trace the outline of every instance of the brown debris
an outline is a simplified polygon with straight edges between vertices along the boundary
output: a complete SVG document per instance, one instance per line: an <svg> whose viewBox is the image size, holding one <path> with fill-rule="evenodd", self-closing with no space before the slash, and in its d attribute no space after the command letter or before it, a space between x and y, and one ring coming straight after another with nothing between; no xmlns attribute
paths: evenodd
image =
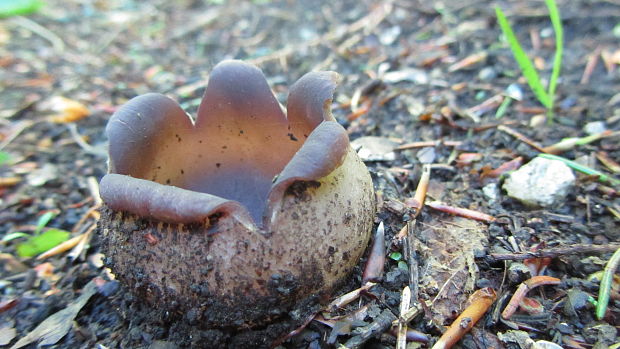
<svg viewBox="0 0 620 349"><path fill-rule="evenodd" d="M478 211L462 208L450 206L438 201L434 201L430 202L427 202L426 205L436 210L451 214L480 221L487 222L491 222L495 221L495 217Z"/></svg>
<svg viewBox="0 0 620 349"><path fill-rule="evenodd" d="M513 295L510 301L503 311L501 315L503 319L509 319L514 313L523 299L527 294L530 290L536 287L544 285L558 285L560 282L560 280L556 278L548 276L535 276L520 284L520 285Z"/></svg>
<svg viewBox="0 0 620 349"><path fill-rule="evenodd" d="M459 316L437 342L433 345L432 349L445 349L450 348L460 340L482 317L493 303L494 303L497 297L495 291L491 288L485 288L475 291L468 300L469 305L467 307Z"/></svg>

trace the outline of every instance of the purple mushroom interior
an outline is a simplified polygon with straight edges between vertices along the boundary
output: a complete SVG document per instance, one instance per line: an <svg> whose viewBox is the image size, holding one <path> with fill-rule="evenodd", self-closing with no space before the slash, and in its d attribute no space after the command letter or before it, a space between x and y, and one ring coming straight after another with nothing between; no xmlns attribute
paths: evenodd
<svg viewBox="0 0 620 349"><path fill-rule="evenodd" d="M241 203L248 211L255 222L261 222L272 186L276 178L302 146L314 128L324 120L323 106L331 97L335 84L333 76L316 73L310 81L300 81L292 88L289 100L289 119L283 112L261 72L253 66L237 62L226 62L217 66L211 74L205 96L199 109L195 124L175 102L161 95L149 94L135 98L117 112L108 125L107 132L110 139L110 172L147 180L162 184L214 195ZM327 159L333 169L336 160ZM321 157L325 154L310 154L310 157Z"/></svg>

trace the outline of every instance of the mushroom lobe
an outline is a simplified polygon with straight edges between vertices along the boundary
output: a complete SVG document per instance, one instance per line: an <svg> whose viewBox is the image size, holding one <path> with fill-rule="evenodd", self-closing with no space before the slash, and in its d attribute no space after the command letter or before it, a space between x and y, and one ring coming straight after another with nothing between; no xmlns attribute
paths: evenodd
<svg viewBox="0 0 620 349"><path fill-rule="evenodd" d="M254 66L237 61L224 61L214 68L195 122L173 101L159 94L148 94L134 98L112 115L106 130L110 142L109 174L102 179L100 189L104 205L101 223L104 247L114 273L142 299L154 306L176 311L199 310L202 324L208 327L249 327L264 324L323 293L329 292L350 273L367 245L375 209L373 188L369 173L350 146L346 132L331 116L330 106L338 75L330 72L308 73L290 88L287 117L270 90L261 71Z"/></svg>

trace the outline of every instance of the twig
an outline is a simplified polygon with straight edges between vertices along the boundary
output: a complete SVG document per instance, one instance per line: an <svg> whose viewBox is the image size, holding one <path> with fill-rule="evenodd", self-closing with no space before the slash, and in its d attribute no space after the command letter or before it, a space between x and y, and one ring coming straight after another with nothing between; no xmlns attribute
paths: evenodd
<svg viewBox="0 0 620 349"><path fill-rule="evenodd" d="M533 258L544 258L548 257L553 258L566 255L587 254L599 254L611 252L619 248L620 248L620 244L616 243L601 245L587 245L583 244L573 245L566 247L547 248L536 251L522 252L502 254L500 253L493 253L488 256L495 261L508 260L523 260Z"/></svg>
<svg viewBox="0 0 620 349"><path fill-rule="evenodd" d="M606 131L588 136L584 137L577 137L564 139L559 142L549 146L543 148L543 152L550 154L558 155L566 151L571 150L575 147L579 145L583 145L588 144L594 142L603 138L611 137L620 135L620 132L613 132L607 129Z"/></svg>
<svg viewBox="0 0 620 349"><path fill-rule="evenodd" d="M398 326L397 339L396 349L406 349L407 337L407 323L398 322ZM400 317L404 317L404 315L408 312L411 298L411 294L409 286L405 286L403 290L401 295L400 312Z"/></svg>
<svg viewBox="0 0 620 349"><path fill-rule="evenodd" d="M393 149L396 151L401 150L414 149L414 148L433 147L442 146L457 147L463 144L461 141L438 140L436 141L422 141L409 143L398 146Z"/></svg>
<svg viewBox="0 0 620 349"><path fill-rule="evenodd" d="M407 239L405 239L405 244L404 249L409 271L409 285L411 292L411 297L414 301L418 299L419 289L419 279L418 262L416 256L416 251L415 244L417 240L414 234L417 221L413 220L408 222L407 223Z"/></svg>
<svg viewBox="0 0 620 349"><path fill-rule="evenodd" d="M401 314L399 318L393 321L392 326L398 326L399 323L407 324L411 321L418 315L423 311L419 305L415 306L414 304L414 306L410 308L403 314Z"/></svg>
<svg viewBox="0 0 620 349"><path fill-rule="evenodd" d="M595 51L588 56L584 70L580 82L580 84L588 84L592 75L593 72L597 65L599 56L601 53L601 48L600 46L595 49Z"/></svg>
<svg viewBox="0 0 620 349"><path fill-rule="evenodd" d="M450 348L457 342L479 321L496 299L496 292L491 288L484 288L476 291L469 297L468 301L469 305L459 316L435 344L431 349L439 349Z"/></svg>
<svg viewBox="0 0 620 349"><path fill-rule="evenodd" d="M42 253L36 257L36 260L41 260L63 253L79 244L84 238L87 235L81 234L70 239L62 243L47 251Z"/></svg>
<svg viewBox="0 0 620 349"><path fill-rule="evenodd" d="M103 202L100 196L99 191L99 186L98 182L96 178L90 175L87 179L87 184L92 198L94 199L95 205L97 207L101 206Z"/></svg>
<svg viewBox="0 0 620 349"><path fill-rule="evenodd" d="M48 29L40 25L32 20L25 17L20 16L16 16L10 19L13 24L14 24L22 27L29 30L34 33L49 41L52 45L56 51L61 52L65 50L65 44L61 38L57 35Z"/></svg>
<svg viewBox="0 0 620 349"><path fill-rule="evenodd" d="M597 159L611 171L617 174L620 173L620 164L612 159L607 152L601 151L600 151L596 153L596 155Z"/></svg>
<svg viewBox="0 0 620 349"><path fill-rule="evenodd" d="M522 142L528 145L541 152L544 152L543 147L536 142L530 139L524 135L517 131L504 125L501 125L497 127L497 129L503 132L516 138Z"/></svg>
<svg viewBox="0 0 620 349"><path fill-rule="evenodd" d="M107 157L107 152L104 151L91 146L91 145L84 141L84 140L77 130L77 126L73 123L67 123L66 126L70 132L73 139L82 149L88 153L102 157Z"/></svg>
<svg viewBox="0 0 620 349"><path fill-rule="evenodd" d="M422 170L422 174L417 186L415 194L413 198L405 200L405 204L414 210L413 218L416 218L419 214L421 210L424 205L430 179L431 167L429 164L425 164Z"/></svg>
<svg viewBox="0 0 620 349"><path fill-rule="evenodd" d="M71 251L67 256L69 260L74 261L78 259L79 257L83 257L83 253L88 244L89 244L93 234L93 232L97 227L96 222L93 222L83 235L85 236L79 242Z"/></svg>
<svg viewBox="0 0 620 349"><path fill-rule="evenodd" d="M361 287L343 295L337 298L333 301L327 306L327 310L331 312L335 311L340 308L350 303L359 297L361 293L368 290L377 284L371 282L367 282Z"/></svg>
<svg viewBox="0 0 620 349"><path fill-rule="evenodd" d="M489 223L495 221L495 217L478 211L462 208L457 207L449 206L441 202L435 201L431 202L427 202L426 205L432 208L446 213L485 222Z"/></svg>
<svg viewBox="0 0 620 349"><path fill-rule="evenodd" d="M358 348L364 344L365 342L379 334L383 333L389 328L396 317L389 309L386 309L377 316L371 324L362 328L360 334L349 339L343 346L348 349L353 349Z"/></svg>
<svg viewBox="0 0 620 349"><path fill-rule="evenodd" d="M23 121L19 123L16 129L12 131L12 133L5 139L0 144L0 151L4 149L7 146L15 139L25 130L41 121L37 121L27 120L28 121Z"/></svg>

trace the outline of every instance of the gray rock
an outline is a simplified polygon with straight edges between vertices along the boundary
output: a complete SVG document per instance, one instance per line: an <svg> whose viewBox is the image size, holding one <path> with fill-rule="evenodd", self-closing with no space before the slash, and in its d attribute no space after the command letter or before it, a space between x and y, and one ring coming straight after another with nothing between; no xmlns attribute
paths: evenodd
<svg viewBox="0 0 620 349"><path fill-rule="evenodd" d="M607 129L604 121L595 121L594 122L590 122L585 125L583 129L588 135L592 135L597 134L604 132Z"/></svg>
<svg viewBox="0 0 620 349"><path fill-rule="evenodd" d="M498 199L500 195L499 189L497 183L492 182L484 186L482 189L483 194L486 199L490 201L488 202L492 204L496 202L497 202Z"/></svg>
<svg viewBox="0 0 620 349"><path fill-rule="evenodd" d="M393 150L399 144L385 137L365 136L352 141L351 145L357 152L360 158L364 161L395 161L396 155Z"/></svg>
<svg viewBox="0 0 620 349"><path fill-rule="evenodd" d="M536 207L551 207L561 203L566 197L574 185L576 178L571 169L561 161L555 160L551 160L537 157L516 171L510 174L503 186L509 196L518 200L527 206Z"/></svg>

